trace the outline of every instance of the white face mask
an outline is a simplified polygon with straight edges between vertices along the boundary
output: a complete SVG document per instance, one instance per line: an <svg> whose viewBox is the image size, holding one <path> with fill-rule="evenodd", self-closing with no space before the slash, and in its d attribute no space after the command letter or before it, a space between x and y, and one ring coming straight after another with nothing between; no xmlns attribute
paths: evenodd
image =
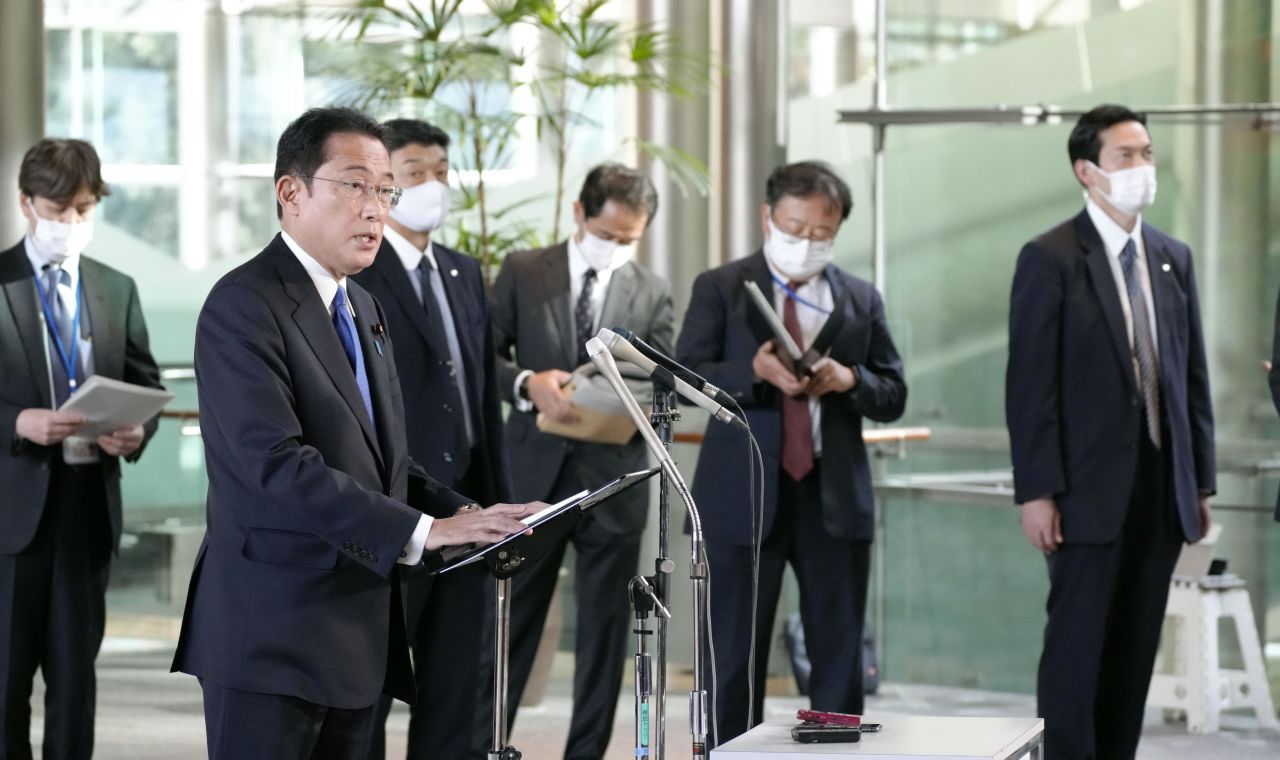
<svg viewBox="0 0 1280 760"><path fill-rule="evenodd" d="M38 255L48 264L59 265L69 258L80 255L91 241L93 234L93 221L89 220L75 223L67 223L46 219L37 214L33 205L28 200L28 206L36 220L36 226L31 238Z"/></svg>
<svg viewBox="0 0 1280 760"><path fill-rule="evenodd" d="M399 203L390 210L390 217L405 227L418 233L434 231L442 225L449 209L450 193L448 186L436 180L432 180L405 189Z"/></svg>
<svg viewBox="0 0 1280 760"><path fill-rule="evenodd" d="M823 271L832 259L833 240L825 241L813 241L803 238L798 238L783 232L769 219L768 224L770 233L764 244L764 252L770 264L784 276L791 280L804 281Z"/></svg>
<svg viewBox="0 0 1280 760"><path fill-rule="evenodd" d="M1110 193L1102 191L1101 187L1097 188L1100 195L1113 207L1120 212L1131 216L1136 215L1153 203L1156 196L1157 186L1156 172L1154 165L1144 165L1131 168L1107 172L1094 165L1095 170L1110 182Z"/></svg>
<svg viewBox="0 0 1280 760"><path fill-rule="evenodd" d="M635 251L634 244L622 246L614 241L605 240L594 235L584 228L582 238L577 244L580 252L586 260L590 268L598 272L610 271L628 262L633 258Z"/></svg>

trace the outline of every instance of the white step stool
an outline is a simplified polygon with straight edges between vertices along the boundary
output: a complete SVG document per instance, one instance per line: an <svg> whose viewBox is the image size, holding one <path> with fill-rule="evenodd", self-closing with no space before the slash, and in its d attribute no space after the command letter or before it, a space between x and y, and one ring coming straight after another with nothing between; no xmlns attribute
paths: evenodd
<svg viewBox="0 0 1280 760"><path fill-rule="evenodd" d="M1261 727L1280 731L1280 722L1276 716L1248 592L1242 579L1230 574L1212 576L1207 574L1221 526L1215 523L1206 538L1197 544L1184 546L1172 579L1165 619L1174 618L1174 624L1165 628L1162 661L1165 667L1153 675L1147 701L1148 706L1185 712L1189 732L1197 734L1219 731L1221 710L1235 708L1251 708ZM1218 624L1221 617L1232 617L1245 670L1230 670L1220 668Z"/></svg>

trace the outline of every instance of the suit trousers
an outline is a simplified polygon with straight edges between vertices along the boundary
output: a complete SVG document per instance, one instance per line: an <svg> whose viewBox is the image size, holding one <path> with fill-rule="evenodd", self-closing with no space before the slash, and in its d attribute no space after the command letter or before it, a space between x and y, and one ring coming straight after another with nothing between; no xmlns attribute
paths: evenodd
<svg viewBox="0 0 1280 760"><path fill-rule="evenodd" d="M481 648L485 639L486 611L492 600L492 579L482 562L444 575L430 575L415 567L406 575L406 614L415 675L415 700L411 708L406 757L410 760L460 759L465 757L471 740L470 728L474 719L473 696L480 686ZM386 753L386 720L391 708L392 698L384 694L379 700L368 760L384 760ZM461 494L479 493L473 486L473 473L479 468L473 466L453 488Z"/></svg>
<svg viewBox="0 0 1280 760"><path fill-rule="evenodd" d="M751 607L752 547L708 541L705 547L711 572L710 624L714 653L703 661L715 663L714 708L716 736L710 740L711 747L724 743L761 722L772 632L786 563L790 563L798 580L800 610L807 652L812 666L809 695L812 709L860 714L864 705L862 644L870 566L870 543L833 538L824 525L821 495L821 460L816 460L814 469L799 483L779 469L778 507L774 527L762 542L759 566L753 718L748 725L748 686ZM712 685L712 672L704 671L705 682Z"/></svg>
<svg viewBox="0 0 1280 760"><path fill-rule="evenodd" d="M46 760L90 758L93 752L96 687L94 664L104 635L105 601L111 545L102 469L100 465L67 466L58 458L51 468L50 485L40 525L31 544L20 553L0 556L0 756L8 760L32 759L30 740L30 702L35 672L41 669L46 686L43 755Z"/></svg>
<svg viewBox="0 0 1280 760"><path fill-rule="evenodd" d="M641 534L617 534L602 528L597 513L611 506L606 502L586 512L574 531L543 558L512 578L511 646L508 691L508 725L513 727L518 704L529 679L567 544L572 543L576 553L574 576L576 604L576 628L572 715L564 757L568 760L598 760L603 757L611 736L631 628L631 616L627 589L631 578L638 574ZM492 739L492 631L486 637L484 678L474 731L471 757L483 757ZM566 463L553 487L551 502L600 484L584 482L572 463Z"/></svg>
<svg viewBox="0 0 1280 760"><path fill-rule="evenodd" d="M361 760L365 757L376 714L375 705L354 710L322 706L297 697L243 691L224 687L201 678L209 756L210 760Z"/></svg>
<svg viewBox="0 0 1280 760"><path fill-rule="evenodd" d="M1168 459L1149 442L1144 427L1140 430L1139 468L1121 534L1111 543L1099 545L1065 544L1047 558L1050 583L1043 651L1039 667L1037 691L1040 716L1044 717L1046 755L1057 760L1122 760L1134 758L1141 732L1145 701L1157 652L1172 572L1183 541L1180 519L1170 498Z"/></svg>

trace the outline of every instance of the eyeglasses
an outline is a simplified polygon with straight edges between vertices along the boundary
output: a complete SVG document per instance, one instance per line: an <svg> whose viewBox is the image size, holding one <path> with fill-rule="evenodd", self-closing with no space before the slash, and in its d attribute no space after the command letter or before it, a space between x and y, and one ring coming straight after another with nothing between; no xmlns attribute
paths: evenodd
<svg viewBox="0 0 1280 760"><path fill-rule="evenodd" d="M338 192L351 201L364 197L375 197L380 205L386 208L394 208L400 200L403 194L403 189L397 186L372 184L362 179L348 179L338 180L315 176L297 175L301 178L320 180L339 184L344 188Z"/></svg>

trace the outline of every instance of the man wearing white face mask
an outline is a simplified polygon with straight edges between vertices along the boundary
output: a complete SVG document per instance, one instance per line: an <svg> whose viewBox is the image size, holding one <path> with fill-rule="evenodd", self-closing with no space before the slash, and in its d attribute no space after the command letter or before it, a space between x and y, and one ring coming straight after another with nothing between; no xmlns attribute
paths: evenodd
<svg viewBox="0 0 1280 760"><path fill-rule="evenodd" d="M481 269L475 260L432 239L445 220L449 206L449 136L436 126L410 118L384 122L395 184L405 189L399 203L390 211L380 248L372 266L352 277L382 303L396 348L396 363L404 401L409 453L434 479L484 505L507 501L511 491L502 441L502 419L488 304ZM481 565L441 576L409 572L405 605L418 684L410 720L407 758L464 757L468 747L475 694L486 686L479 673L488 575ZM385 756L385 719L392 700L383 694L368 758L380 760Z"/></svg>
<svg viewBox="0 0 1280 760"><path fill-rule="evenodd" d="M550 502L646 465L646 450L639 435L623 445L579 441L539 431L535 420L538 413L567 422L575 416L565 385L573 369L588 362L584 344L600 327L629 329L662 352L672 350L672 303L667 283L632 260L634 248L658 209L658 197L648 177L617 163L605 163L589 171L574 207L576 230L568 240L545 249L512 253L504 261L494 286L492 307L502 391L514 407L505 428L515 493ZM636 487L586 514L573 533L544 559L514 578L509 715L514 715L532 665L567 543L572 541L576 550L575 587L577 611L573 713L565 755L567 759L603 757L610 736L631 628L626 590L629 579L636 574L648 503L648 488Z"/></svg>
<svg viewBox="0 0 1280 760"><path fill-rule="evenodd" d="M121 528L120 460L136 461L158 420L91 439L75 435L85 421L78 415L55 411L83 380L94 374L160 389L159 372L151 353L135 285L129 277L83 255L92 237L94 210L107 191L95 149L81 140L44 139L23 157L18 182L29 233L19 244L0 254L0 494L0 642L0 757L31 757L29 738L30 697L35 670L41 670L47 687L43 756L87 759L93 751L95 659L102 638L109 559L118 550Z"/></svg>
<svg viewBox="0 0 1280 760"><path fill-rule="evenodd" d="M812 666L809 694L813 709L860 714L863 708L862 639L875 508L867 453L862 438L863 418L889 423L903 414L907 392L901 362L887 328L883 300L872 285L831 264L833 243L853 204L849 187L824 162L808 161L777 167L769 177L761 210L762 250L697 277L676 350L680 361L738 400L759 443L765 464L755 650L754 705L748 699L751 591L754 540L749 511L758 501L742 468L749 457L748 441L737 429L709 423L692 485L701 513L714 588L710 603L717 683L718 744L750 729L748 714L760 721L775 612L786 564L792 565L799 583L805 642ZM748 299L746 281L771 294L782 321L801 348L811 348L828 320L839 327L810 376L800 380L778 360L771 327Z"/></svg>
<svg viewBox="0 0 1280 760"><path fill-rule="evenodd" d="M1155 164L1145 117L1119 105L1102 105L1081 117L1067 140L1075 179L1084 187L1086 210L1026 244L1019 256L1011 294L1006 410L1014 472L1015 496L1027 540L1047 557L1050 591L1038 683L1039 710L1046 723L1046 755L1055 758L1132 758L1136 751L1172 573L1182 543L1202 539L1211 524L1209 497L1215 490L1214 427L1196 284L1189 247L1143 221L1142 212L1156 199Z"/></svg>

